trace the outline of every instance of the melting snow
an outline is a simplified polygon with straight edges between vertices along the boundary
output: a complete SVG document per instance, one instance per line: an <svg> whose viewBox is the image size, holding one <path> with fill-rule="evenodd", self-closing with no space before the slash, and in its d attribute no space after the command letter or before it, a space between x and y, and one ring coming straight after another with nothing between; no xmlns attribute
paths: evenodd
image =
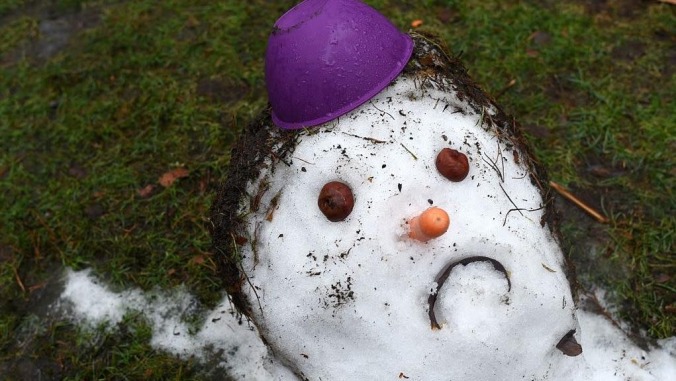
<svg viewBox="0 0 676 381"><path fill-rule="evenodd" d="M60 308L70 312L70 319L92 328L104 325L113 330L122 321L124 316L132 312L141 313L145 318L152 329L153 335L150 343L154 348L174 354L182 358L194 357L204 362L217 359L216 363L238 379L245 380L266 380L273 379L273 374L264 367L269 366L274 371L272 360L268 358L266 349L254 328L244 319L240 319L229 303L227 298L223 299L215 309L202 314L201 323L196 330L190 322L199 311L194 297L181 288L171 292L152 292L144 293L137 289L114 293L87 270L75 272L70 269L67 273L65 289L61 296Z"/></svg>
<svg viewBox="0 0 676 381"><path fill-rule="evenodd" d="M244 321L242 325L225 297L215 309L203 313L201 326L193 333L189 328L190 324L181 318L194 304L194 297L181 289L174 292L154 292L144 293L138 290L128 290L116 293L104 285L88 270L67 272L65 289L61 296L61 305L70 306L70 318L84 326L94 327L106 324L113 330L129 312L142 313L148 321L153 331L151 343L157 349L186 358L193 356L205 362L216 356L221 356L219 366L227 369L232 376L239 380L299 380L274 363L256 331ZM637 347L616 327L605 317L581 310L578 315L582 332L583 355L590 367L566 375L566 380L622 381L666 381L676 379L676 337L660 341L661 348L654 348L647 352Z"/></svg>

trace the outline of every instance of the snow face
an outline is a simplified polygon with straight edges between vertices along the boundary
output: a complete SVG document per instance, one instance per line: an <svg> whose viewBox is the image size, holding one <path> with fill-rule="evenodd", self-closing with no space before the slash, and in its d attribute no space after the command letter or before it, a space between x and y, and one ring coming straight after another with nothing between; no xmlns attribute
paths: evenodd
<svg viewBox="0 0 676 381"><path fill-rule="evenodd" d="M547 227L542 227L543 200L521 158L526 157L484 121L496 113L490 107L477 114L452 91L421 87L418 79L404 75L366 104L339 119L304 133L290 160L273 166L248 188L249 195L263 194L258 212L243 205L241 213L248 213L247 226L250 244L242 246L243 268L248 280L245 291L252 306L253 319L275 354L302 376L312 379L394 379L405 376L417 380L474 379L478 380L509 379L551 380L556 369L576 364L555 347L569 331L579 331L561 250ZM316 200L323 185L334 180L350 186L355 200L351 214L344 221L330 222L319 210ZM450 217L450 227L444 235L424 243L407 237L408 221L433 205L444 209ZM461 151L469 158L470 174L462 182L450 182L434 167L437 154L446 147ZM438 278L447 267L463 259L468 264L454 266L443 285ZM433 329L433 315L440 329Z"/></svg>

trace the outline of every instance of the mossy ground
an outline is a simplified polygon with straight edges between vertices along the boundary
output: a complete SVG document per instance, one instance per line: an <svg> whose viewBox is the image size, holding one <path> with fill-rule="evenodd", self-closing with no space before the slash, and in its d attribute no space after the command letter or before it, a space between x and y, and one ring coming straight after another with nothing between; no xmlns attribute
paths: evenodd
<svg viewBox="0 0 676 381"><path fill-rule="evenodd" d="M154 350L148 344L149 331L145 322L131 316L120 331L91 335L72 324L45 316L44 305L54 297L60 270L92 267L114 287L171 288L184 283L208 307L221 297L222 285L216 274L206 219L217 186L227 171L229 148L241 128L266 106L262 59L269 27L295 1L60 1L0 0L0 203L3 208L0 223L0 373L12 379L48 379L195 379L212 377L198 365ZM474 79L523 125L534 149L552 178L610 217L610 225L598 224L562 200L564 237L578 268L583 287L598 284L610 290L623 318L657 338L676 334L676 260L673 254L674 167L675 127L676 7L656 1L606 0L574 1L419 1L367 0L405 31L415 19L424 20L421 29L440 35L453 53L460 54ZM186 168L190 174L164 189L157 179L175 168Z"/></svg>

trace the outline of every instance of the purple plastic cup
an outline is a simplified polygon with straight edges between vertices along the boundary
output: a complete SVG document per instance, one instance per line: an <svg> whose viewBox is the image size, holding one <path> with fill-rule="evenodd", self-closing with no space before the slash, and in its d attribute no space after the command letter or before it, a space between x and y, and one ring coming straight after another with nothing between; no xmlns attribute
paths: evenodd
<svg viewBox="0 0 676 381"><path fill-rule="evenodd" d="M306 0L291 9L278 19L269 38L265 60L265 75L273 122L283 129L297 129L318 125L336 118L356 108L370 99L387 86L404 68L412 53L413 43L409 36L401 32L382 15L372 8L358 0Z"/></svg>

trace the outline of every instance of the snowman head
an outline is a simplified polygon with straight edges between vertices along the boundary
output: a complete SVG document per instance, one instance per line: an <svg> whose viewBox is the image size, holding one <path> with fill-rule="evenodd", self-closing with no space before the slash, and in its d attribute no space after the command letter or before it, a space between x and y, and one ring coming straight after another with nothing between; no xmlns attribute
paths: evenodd
<svg viewBox="0 0 676 381"><path fill-rule="evenodd" d="M402 75L377 95L350 112L315 128L290 131L275 128L268 113L247 129L233 154L231 175L213 208L215 247L222 252L222 268L234 303L253 321L275 357L303 379L476 379L547 379L555 368L570 365L571 357L581 350L574 337L577 326L566 261L558 245L555 217L542 169L535 163L515 125L467 76L464 68L428 38L416 34L414 55Z"/></svg>

